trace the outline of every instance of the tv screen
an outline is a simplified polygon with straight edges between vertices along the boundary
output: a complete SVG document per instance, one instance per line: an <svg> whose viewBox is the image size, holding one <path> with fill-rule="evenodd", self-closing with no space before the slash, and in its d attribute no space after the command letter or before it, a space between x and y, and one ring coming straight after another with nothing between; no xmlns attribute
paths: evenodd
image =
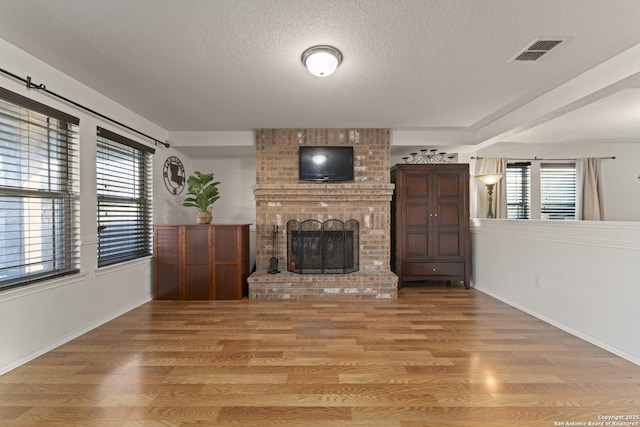
<svg viewBox="0 0 640 427"><path fill-rule="evenodd" d="M353 167L353 147L349 146L301 146L299 149L299 180L305 180L322 181L326 182L335 181L353 181L354 176Z"/></svg>

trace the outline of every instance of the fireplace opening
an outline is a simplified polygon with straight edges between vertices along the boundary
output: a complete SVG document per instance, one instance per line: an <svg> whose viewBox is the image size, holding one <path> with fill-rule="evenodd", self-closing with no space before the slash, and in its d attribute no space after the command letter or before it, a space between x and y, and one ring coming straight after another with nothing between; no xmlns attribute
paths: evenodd
<svg viewBox="0 0 640 427"><path fill-rule="evenodd" d="M287 221L287 267L288 271L301 274L344 274L359 271L359 225L358 221L351 219L345 222L333 219L322 222L312 219L300 222L293 220Z"/></svg>

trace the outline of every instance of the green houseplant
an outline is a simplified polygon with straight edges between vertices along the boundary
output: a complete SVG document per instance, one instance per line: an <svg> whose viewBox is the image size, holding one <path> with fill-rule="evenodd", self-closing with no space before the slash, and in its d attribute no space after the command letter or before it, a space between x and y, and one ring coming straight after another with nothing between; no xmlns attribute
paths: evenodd
<svg viewBox="0 0 640 427"><path fill-rule="evenodd" d="M205 174L199 171L196 171L188 177L187 181L188 193L182 205L186 207L194 207L198 208L197 224L208 224L212 221L211 205L220 198L219 191L217 187L221 182L213 182L214 177L214 173Z"/></svg>

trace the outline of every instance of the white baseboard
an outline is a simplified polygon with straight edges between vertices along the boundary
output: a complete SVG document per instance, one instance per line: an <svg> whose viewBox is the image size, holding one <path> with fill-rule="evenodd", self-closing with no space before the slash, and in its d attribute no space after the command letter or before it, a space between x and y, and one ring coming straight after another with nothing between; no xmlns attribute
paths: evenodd
<svg viewBox="0 0 640 427"><path fill-rule="evenodd" d="M38 357L74 339L110 321L146 303L153 299L150 297L146 297L145 299L109 314L95 322L80 329L71 332L61 337L55 341L36 351L26 356L11 362L3 366L0 366L0 376Z"/></svg>

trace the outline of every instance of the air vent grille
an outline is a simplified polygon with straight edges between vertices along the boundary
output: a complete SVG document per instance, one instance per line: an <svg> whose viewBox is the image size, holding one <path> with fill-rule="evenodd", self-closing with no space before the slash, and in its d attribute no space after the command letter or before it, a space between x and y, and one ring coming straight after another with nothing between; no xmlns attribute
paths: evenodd
<svg viewBox="0 0 640 427"><path fill-rule="evenodd" d="M535 61L547 53L546 51L524 51L516 57L515 56L514 60L519 61Z"/></svg>
<svg viewBox="0 0 640 427"><path fill-rule="evenodd" d="M516 56L511 59L511 61L536 61L538 60L553 49L560 44L566 40L557 38L555 39L536 39L532 42L526 48L519 52Z"/></svg>
<svg viewBox="0 0 640 427"><path fill-rule="evenodd" d="M529 50L533 50L537 51L539 50L544 51L548 51L550 50L562 42L562 40L540 40L535 42L532 45L526 49Z"/></svg>

